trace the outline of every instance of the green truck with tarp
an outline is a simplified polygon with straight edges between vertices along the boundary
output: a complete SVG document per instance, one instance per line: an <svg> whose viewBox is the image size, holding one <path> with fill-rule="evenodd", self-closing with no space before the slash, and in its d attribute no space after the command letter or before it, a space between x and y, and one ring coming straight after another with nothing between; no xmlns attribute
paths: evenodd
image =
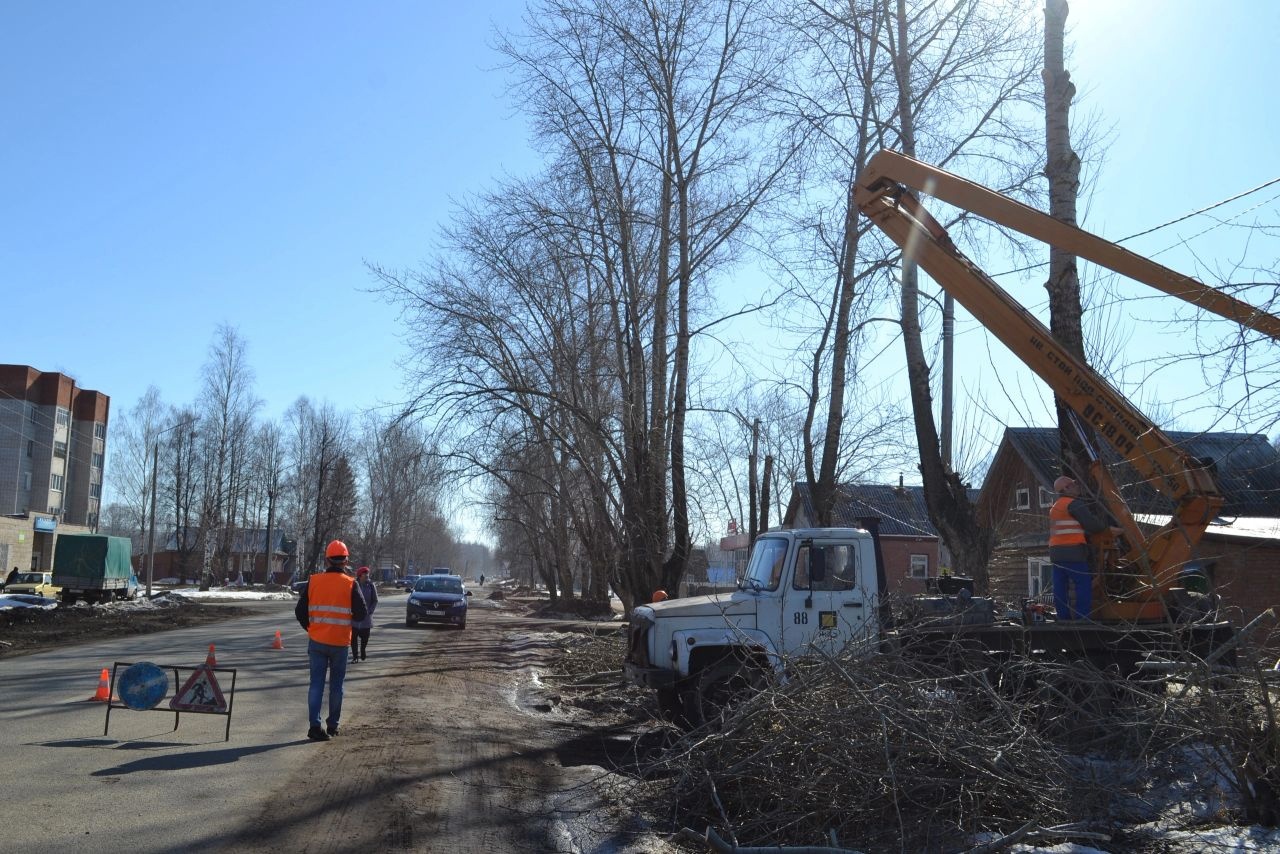
<svg viewBox="0 0 1280 854"><path fill-rule="evenodd" d="M118 599L134 599L138 594L139 584L131 564L131 541L127 538L88 534L60 534L56 540L53 567L53 583L61 589L62 604L71 605L82 600L92 604Z"/></svg>

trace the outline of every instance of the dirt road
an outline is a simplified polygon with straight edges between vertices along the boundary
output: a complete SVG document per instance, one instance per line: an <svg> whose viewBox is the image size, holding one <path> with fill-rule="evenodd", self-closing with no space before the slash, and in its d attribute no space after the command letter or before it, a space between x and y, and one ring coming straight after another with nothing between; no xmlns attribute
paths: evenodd
<svg viewBox="0 0 1280 854"><path fill-rule="evenodd" d="M349 691L348 707L360 710L344 717L341 734L333 741L309 745L316 762L304 772L264 787L264 806L234 849L261 852L363 852L387 850L471 852L653 852L671 851L659 840L633 828L627 815L602 810L593 793L607 781L597 766L610 764L608 730L559 710L552 694L541 688L535 668L551 659L551 642L544 623L476 609L465 631L431 628L383 630L422 632L423 652L413 665L359 684L360 700ZM375 665L373 657L352 670Z"/></svg>

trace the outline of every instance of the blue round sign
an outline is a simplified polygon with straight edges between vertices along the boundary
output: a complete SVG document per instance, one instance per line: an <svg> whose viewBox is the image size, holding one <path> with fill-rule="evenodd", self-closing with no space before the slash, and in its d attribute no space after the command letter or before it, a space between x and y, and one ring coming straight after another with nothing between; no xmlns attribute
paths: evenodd
<svg viewBox="0 0 1280 854"><path fill-rule="evenodd" d="M165 670L150 662L138 662L125 669L117 684L118 693L122 701L128 708L136 710L148 710L154 708L168 693L168 677Z"/></svg>

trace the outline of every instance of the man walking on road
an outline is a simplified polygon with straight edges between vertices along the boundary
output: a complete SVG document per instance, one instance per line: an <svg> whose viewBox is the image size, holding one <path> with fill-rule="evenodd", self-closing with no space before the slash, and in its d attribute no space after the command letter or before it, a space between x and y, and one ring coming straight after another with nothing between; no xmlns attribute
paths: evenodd
<svg viewBox="0 0 1280 854"><path fill-rule="evenodd" d="M372 617L378 603L378 595L376 587L370 579L370 571L368 567L362 565L357 572L357 586L367 607L368 614L363 620L354 620L351 644L351 661L367 660L367 647L373 622Z"/></svg>
<svg viewBox="0 0 1280 854"><path fill-rule="evenodd" d="M349 646L351 642L353 621L367 619L368 611L358 586L346 571L350 552L341 540L333 540L326 548L326 571L312 576L302 590L294 614L309 636L308 652L310 671L310 683L308 695L309 739L323 742L338 734ZM321 709L327 674L329 682L329 702L325 728L321 729Z"/></svg>

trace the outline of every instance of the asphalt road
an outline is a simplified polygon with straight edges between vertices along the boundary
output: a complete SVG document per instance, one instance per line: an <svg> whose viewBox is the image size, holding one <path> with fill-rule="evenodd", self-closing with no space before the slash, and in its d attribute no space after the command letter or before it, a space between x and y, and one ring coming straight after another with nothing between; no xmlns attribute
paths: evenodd
<svg viewBox="0 0 1280 854"><path fill-rule="evenodd" d="M306 635L293 618L293 602L251 602L255 615L205 626L62 648L0 661L0 805L0 850L15 852L69 851L192 851L216 848L231 841L247 817L262 813L264 793L298 773L316 755L306 738ZM176 732L171 712L111 709L109 733L103 735L106 705L88 701L97 688L100 671L116 662L146 661L189 668L203 662L211 642L215 645L218 666L237 669L229 741L224 741L226 716L183 714ZM356 721L377 696L378 675L392 673L412 662L434 633L389 630L403 624L403 595L386 595L376 616L370 660L349 668L343 716L344 726ZM285 649L270 649L276 629L281 631ZM224 694L230 693L230 682L220 674Z"/></svg>

